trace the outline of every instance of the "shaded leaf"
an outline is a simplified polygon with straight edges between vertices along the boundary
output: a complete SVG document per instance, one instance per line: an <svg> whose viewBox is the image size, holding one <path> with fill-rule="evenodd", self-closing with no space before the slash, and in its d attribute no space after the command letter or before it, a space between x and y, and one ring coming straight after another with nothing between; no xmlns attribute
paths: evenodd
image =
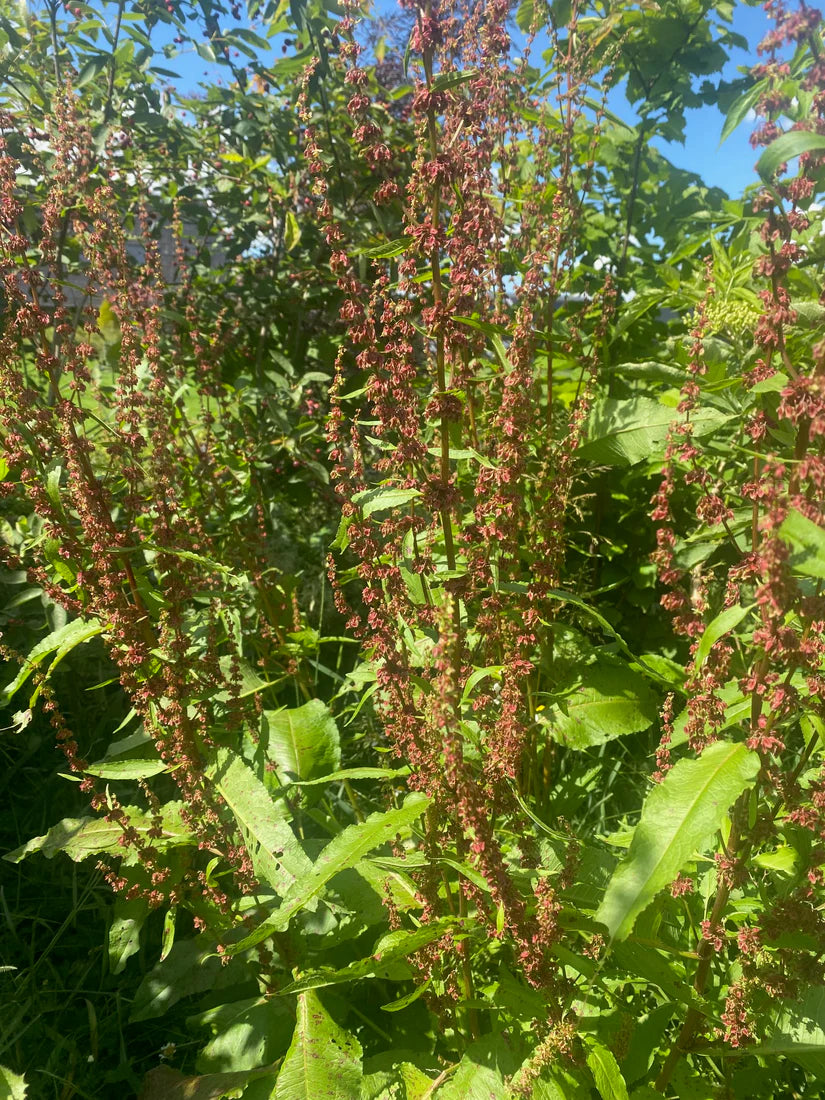
<svg viewBox="0 0 825 1100"><path fill-rule="evenodd" d="M239 960L234 960L226 967L217 954L215 940L201 937L176 942L166 959L157 963L144 977L135 995L130 1016L131 1021L136 1022L160 1017L182 998L233 984L246 972Z"/></svg>
<svg viewBox="0 0 825 1100"><path fill-rule="evenodd" d="M277 765L279 771L296 780L307 781L334 771L340 766L340 741L336 723L325 703L316 698L297 708L264 712L264 722L261 734L261 744L269 759Z"/></svg>
<svg viewBox="0 0 825 1100"><path fill-rule="evenodd" d="M197 1056L196 1067L200 1073L223 1073L254 1069L260 1066L271 1064L284 1055L288 1047L293 1023L293 1008L287 1001L269 997L255 997L220 1005L188 1020L188 1025L209 1029L212 1038Z"/></svg>
<svg viewBox="0 0 825 1100"><path fill-rule="evenodd" d="M169 1066L159 1066L146 1074L138 1100L219 1100L230 1095L234 1097L239 1095L238 1090L255 1080L269 1076L274 1076L277 1067L271 1066L231 1073L211 1074L200 1076L187 1076Z"/></svg>
<svg viewBox="0 0 825 1100"><path fill-rule="evenodd" d="M149 907L145 899L139 898L127 901L120 893L115 899L114 914L107 938L109 971L115 975L123 971L129 958L138 952L140 945L140 936L141 930L149 914Z"/></svg>
<svg viewBox="0 0 825 1100"><path fill-rule="evenodd" d="M583 668L576 687L548 709L544 717L555 740L573 749L585 749L631 733L640 732L648 728L656 718L658 707L657 698L642 676L618 662L599 661Z"/></svg>

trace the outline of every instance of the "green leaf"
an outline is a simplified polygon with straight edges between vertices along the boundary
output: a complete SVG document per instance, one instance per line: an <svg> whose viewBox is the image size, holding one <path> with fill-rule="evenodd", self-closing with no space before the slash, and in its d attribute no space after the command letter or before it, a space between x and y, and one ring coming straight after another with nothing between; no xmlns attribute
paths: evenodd
<svg viewBox="0 0 825 1100"><path fill-rule="evenodd" d="M618 737L645 730L655 721L658 710L658 699L643 677L618 661L602 660L579 669L573 689L548 709L543 716L554 739L570 748L582 749L601 744ZM560 685L557 692L564 692L564 685Z"/></svg>
<svg viewBox="0 0 825 1100"><path fill-rule="evenodd" d="M394 779L408 776L410 772L408 765L395 769L391 769L376 767L358 767L342 769L316 779L293 781L284 785L284 792L293 788L298 788L327 785L345 780L372 779Z"/></svg>
<svg viewBox="0 0 825 1100"><path fill-rule="evenodd" d="M825 578L825 530L795 509L791 509L778 530L779 537L790 544L793 550L791 565L796 573L817 578Z"/></svg>
<svg viewBox="0 0 825 1100"><path fill-rule="evenodd" d="M334 838L322 851L311 871L289 891L282 904L265 922L243 940L228 949L231 955L255 946L276 932L285 930L293 916L315 898L335 875L349 867L353 867L364 855L393 838L398 831L408 826L422 814L429 803L429 799L421 793L410 794L402 806L384 813L373 813L362 822L349 826Z"/></svg>
<svg viewBox="0 0 825 1100"><path fill-rule="evenodd" d="M142 759L102 760L88 766L86 773L99 778L115 780L132 780L154 776L168 770L166 765L162 760Z"/></svg>
<svg viewBox="0 0 825 1100"><path fill-rule="evenodd" d="M720 612L705 628L695 654L695 664L697 668L701 666L709 654L713 645L736 627L755 605L744 606L736 605Z"/></svg>
<svg viewBox="0 0 825 1100"><path fill-rule="evenodd" d="M339 969L320 969L306 974L278 991L281 995L294 993L367 978L384 977L392 981L392 964L405 959L425 945L439 938L455 923L451 919L446 919L428 924L412 931L398 930L386 934L377 942L371 955ZM406 975L402 974L398 980L402 980Z"/></svg>
<svg viewBox="0 0 825 1100"><path fill-rule="evenodd" d="M95 78L98 74L106 69L112 59L107 55L101 55L88 59L82 66L74 82L74 88L80 88Z"/></svg>
<svg viewBox="0 0 825 1100"><path fill-rule="evenodd" d="M353 496L353 502L360 507L363 517L367 518L375 513L402 506L421 495L420 490L412 488L405 489L389 487L378 487L361 491Z"/></svg>
<svg viewBox="0 0 825 1100"><path fill-rule="evenodd" d="M720 139L720 146L730 135L745 119L765 90L765 81L759 81L746 91L732 104L727 113Z"/></svg>
<svg viewBox="0 0 825 1100"><path fill-rule="evenodd" d="M471 1044L462 1058L454 1075L437 1093L438 1100L507 1100L512 1095L504 1080L518 1069L518 1060L506 1036L499 1032L487 1036Z"/></svg>
<svg viewBox="0 0 825 1100"><path fill-rule="evenodd" d="M821 1080L825 1080L825 988L817 986L805 989L797 1000L781 1010L775 1021L769 1028L769 1034L765 1041L748 1049L754 1055L790 1058Z"/></svg>
<svg viewBox="0 0 825 1100"><path fill-rule="evenodd" d="M136 954L140 947L140 936L141 930L149 914L149 907L145 899L140 898L127 901L122 895L116 895L113 920L108 933L108 960L110 974L117 975L123 971L129 958Z"/></svg>
<svg viewBox="0 0 825 1100"><path fill-rule="evenodd" d="M17 849L4 855L3 859L13 863L18 863L35 852L41 852L49 860L60 851L77 863L88 857L105 852L113 852L121 856L124 850L119 842L124 830L117 822L109 822L102 818L83 817L78 819L66 818L51 828L46 834L32 839ZM164 808L163 835L151 842L159 848L191 843L193 838L180 821L180 803L167 803ZM145 834L153 827L153 819L139 810L125 806L130 826Z"/></svg>
<svg viewBox="0 0 825 1100"><path fill-rule="evenodd" d="M273 1100L353 1100L359 1095L362 1079L361 1048L356 1038L339 1026L327 1013L315 992L310 990L299 994L294 1034L277 1079Z"/></svg>
<svg viewBox="0 0 825 1100"><path fill-rule="evenodd" d="M628 852L612 876L595 919L608 927L612 939L625 939L631 932L636 919L660 890L674 880L684 865L720 826L731 805L756 777L760 767L759 756L742 745L719 741L709 746L698 759L683 759L677 763L647 797Z"/></svg>
<svg viewBox="0 0 825 1100"><path fill-rule="evenodd" d="M431 91L443 91L455 87L476 77L478 74L477 70L470 69L468 70L457 70L438 74L433 81L431 87Z"/></svg>
<svg viewBox="0 0 825 1100"><path fill-rule="evenodd" d="M315 698L298 708L264 712L264 720L261 736L261 744L266 755L277 767L279 771L294 780L309 781L335 771L340 765L340 743L337 725L325 703Z"/></svg>
<svg viewBox="0 0 825 1100"><path fill-rule="evenodd" d="M596 1088L603 1100L628 1100L628 1094L627 1087L617 1062L611 1051L596 1042L590 1042L587 1058L587 1064L592 1074Z"/></svg>
<svg viewBox="0 0 825 1100"><path fill-rule="evenodd" d="M781 165L804 153L821 150L825 150L825 135L806 130L791 130L781 135L768 145L760 157L756 165L757 171L764 180L770 180Z"/></svg>
<svg viewBox="0 0 825 1100"><path fill-rule="evenodd" d="M44 638L28 653L24 664L13 681L6 686L2 693L7 702L27 680L48 655L55 654L50 667L50 673L60 661L77 646L104 632L106 627L98 622L89 622L80 618L67 623Z"/></svg>
<svg viewBox="0 0 825 1100"><path fill-rule="evenodd" d="M286 1000L270 997L254 997L219 1005L187 1021L189 1026L209 1029L212 1038L197 1056L196 1067L200 1073L223 1073L254 1069L262 1065L271 1064L286 1053L294 1021L292 1005Z"/></svg>
<svg viewBox="0 0 825 1100"><path fill-rule="evenodd" d="M26 1100L27 1094L27 1084L24 1077L15 1073L6 1067L0 1066L0 1100Z"/></svg>
<svg viewBox="0 0 825 1100"><path fill-rule="evenodd" d="M247 976L246 968L237 960L233 960L227 967L217 953L215 940L204 935L195 939L176 941L167 958L157 963L144 977L135 995L129 1020L136 1022L158 1018L184 997L228 986Z"/></svg>
<svg viewBox="0 0 825 1100"><path fill-rule="evenodd" d="M579 457L598 464L613 465L631 465L645 460L662 459L670 426L682 419L676 409L645 397L636 397L625 400L603 398L595 403L588 422L587 441L578 450ZM732 417L714 409L698 408L691 415L695 437L705 435Z"/></svg>
<svg viewBox="0 0 825 1100"><path fill-rule="evenodd" d="M160 961L165 960L170 953L174 944L176 929L176 916L177 910L175 906L171 906L164 915L164 919L160 957Z"/></svg>
<svg viewBox="0 0 825 1100"><path fill-rule="evenodd" d="M238 755L225 748L218 751L214 765L206 773L212 778L233 814L243 834L256 873L282 896L312 872L312 864L292 830L282 800L274 801L264 785Z"/></svg>
<svg viewBox="0 0 825 1100"><path fill-rule="evenodd" d="M262 1078L274 1076L276 1069L275 1065L229 1073L211 1074L200 1076L187 1076L169 1066L161 1065L146 1073L140 1093L140 1100L221 1100L225 1097L239 1097L243 1088L251 1082Z"/></svg>
<svg viewBox="0 0 825 1100"><path fill-rule="evenodd" d="M284 247L288 253L297 246L301 238L301 229L295 214L292 210L288 210L285 217L283 237Z"/></svg>

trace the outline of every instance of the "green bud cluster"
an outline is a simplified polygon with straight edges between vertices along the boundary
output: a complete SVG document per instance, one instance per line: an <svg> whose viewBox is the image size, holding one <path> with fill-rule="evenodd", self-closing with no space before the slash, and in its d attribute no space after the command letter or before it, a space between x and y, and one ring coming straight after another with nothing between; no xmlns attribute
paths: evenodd
<svg viewBox="0 0 825 1100"><path fill-rule="evenodd" d="M759 311L746 301L740 300L722 300L712 299L706 306L705 314L707 323L707 331L709 335L723 332L735 336L742 336L749 330L754 330L760 315Z"/></svg>

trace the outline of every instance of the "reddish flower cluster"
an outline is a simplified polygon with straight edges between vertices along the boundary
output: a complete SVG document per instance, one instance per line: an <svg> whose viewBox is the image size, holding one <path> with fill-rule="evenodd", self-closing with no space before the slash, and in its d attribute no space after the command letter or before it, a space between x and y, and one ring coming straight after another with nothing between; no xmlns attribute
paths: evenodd
<svg viewBox="0 0 825 1100"><path fill-rule="evenodd" d="M346 521L341 546L355 560L361 591L350 600L330 561L338 605L371 654L378 681L377 703L388 740L412 767L410 783L432 795L439 810L428 821L433 851L449 841L472 861L490 888L488 900L461 877L457 889L498 935L497 912L528 979L543 983L552 970L547 949L558 934L553 891L541 881L534 896L522 897L512 881L490 817L515 810L510 786L521 781L525 744L532 717L528 688L540 633L553 614L546 592L559 583L564 516L595 363L573 319L562 352L582 365L580 388L558 440L553 440L553 339L553 313L570 277L580 199L573 168L573 133L590 75L588 48L577 51L566 77L566 125L560 134L540 120L533 125L536 177L527 186L516 182L525 106L507 28L509 4L498 2L470 7L430 3L418 9L412 49L414 155L409 178L387 153L387 113L369 95L369 80L352 33L355 4L345 4L340 57L357 142L376 178L374 201L401 201L405 238L390 262L376 260L368 287L348 255L346 231L330 199L329 162L305 96L306 149L333 271L337 277L348 338L339 353L329 428L333 472ZM353 368L365 375L366 406L357 410L348 396ZM420 883L431 915L438 913L437 878ZM592 307L607 325L613 296L609 284ZM535 365L540 350L547 363L545 380L538 378ZM554 194L549 218L543 200L547 190ZM517 276L505 274L517 255Z"/></svg>
<svg viewBox="0 0 825 1100"><path fill-rule="evenodd" d="M251 862L214 787L205 774L205 757L218 731L231 731L249 717L240 698L239 640L219 626L227 582L210 564L228 557L209 535L212 509L220 506L226 478L214 453L196 434L210 422L183 433L175 390L184 378L180 364L170 367L169 334L162 326L164 292L157 249L147 233L142 242L146 260L139 266L131 260L114 193L95 171L91 133L78 123L70 90L58 105L50 140L55 159L37 237L27 241L20 230L22 207L15 188L15 162L4 135L16 127L13 117L0 117L0 276L9 307L0 342L0 381L4 410L3 452L10 471L1 488L5 494L20 493L43 524L45 541L4 549L5 558L70 612L104 625L107 648L135 712L180 791L180 817L201 849L225 860L242 892L254 888ZM181 881L171 882L156 844L164 830L161 808L148 783L140 784L152 824L146 832L131 824L129 811L86 774L81 784L93 807L123 829L122 846L132 850L142 873L135 880L109 866L105 873L115 888L144 893L152 904L177 903L186 895L226 913L230 898L196 866L183 871ZM116 366L110 392L98 385L102 313L117 330ZM86 767L44 681L37 689L74 772ZM85 260L82 285L71 302L64 288L62 248L70 233ZM254 531L236 563L259 577L264 569ZM199 622L206 623L207 643L198 642L194 595L212 600ZM220 653L227 632L229 652L222 663Z"/></svg>
<svg viewBox="0 0 825 1100"><path fill-rule="evenodd" d="M745 802L735 807L730 844L717 857L717 895L713 918L701 924L706 951L738 953L745 977L730 986L723 1018L725 1039L735 1047L754 1037L750 999L759 984L781 996L793 995L804 973L822 982L821 954L787 950L763 952L760 947L790 928L804 930L821 946L825 944L825 925L820 918L822 877L818 871L768 909L760 929L741 928L735 948L726 931L725 904L732 891L754 873L747 860L762 845L771 845L783 818L813 833L812 867L818 866L825 837L825 772L803 784L799 781L813 751L814 739L799 717L810 714L816 722L825 717L825 610L819 585L795 568L795 544L786 524L811 524L825 530L825 461L823 457L825 344L802 336L792 299L793 271L806 255L804 237L810 226L808 206L821 168L821 153L801 155L797 176L787 179L787 166L780 165L770 185L754 199L754 210L764 216L759 230L763 249L754 266L763 310L754 331L754 354L743 376L743 396L750 405L743 435L749 458L719 478L717 456L696 439L690 419L703 400L701 379L705 372L705 310L714 293L710 268L707 294L696 314L687 379L679 408L683 418L672 430L663 477L652 515L659 525L654 558L667 591L661 602L672 612L675 630L690 640L685 728L691 749L700 752L729 722L723 688L737 689L750 706L737 734L763 761L756 792L761 806L745 829ZM756 110L763 118L753 137L754 147L767 146L782 134L781 120L797 107L787 93L790 69L776 54L785 43L811 43L809 71L800 84L811 91L810 112L793 123L797 130L825 131L825 97L812 74L821 72L821 15L805 5L790 13L779 0L766 4L777 24L759 48L767 59L753 71L763 88ZM680 524L677 485L693 494L687 507L707 528L722 527L727 543L723 564L688 575L678 564ZM660 775L669 767L672 715L668 705L658 760ZM702 644L710 621L727 610L732 626L709 646ZM748 502L751 522L732 528L734 503ZM764 383L775 378L775 397L766 401Z"/></svg>

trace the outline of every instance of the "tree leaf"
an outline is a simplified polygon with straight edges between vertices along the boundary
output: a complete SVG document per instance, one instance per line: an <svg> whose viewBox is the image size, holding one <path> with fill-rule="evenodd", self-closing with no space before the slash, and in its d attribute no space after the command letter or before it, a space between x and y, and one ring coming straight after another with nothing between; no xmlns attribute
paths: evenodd
<svg viewBox="0 0 825 1100"><path fill-rule="evenodd" d="M631 932L636 919L661 889L674 880L686 862L720 826L730 806L751 783L759 771L759 756L742 745L719 741L709 746L698 759L685 759L678 762L647 797L628 852L612 876L595 919L608 927L612 939L625 939Z"/></svg>
<svg viewBox="0 0 825 1100"><path fill-rule="evenodd" d="M720 139L720 146L730 135L745 119L765 90L765 81L759 81L746 90L730 107L727 112Z"/></svg>
<svg viewBox="0 0 825 1100"><path fill-rule="evenodd" d="M628 1093L626 1084L614 1055L607 1048L595 1042L590 1042L587 1058L587 1064L592 1074L596 1088L603 1100L628 1100Z"/></svg>
<svg viewBox="0 0 825 1100"><path fill-rule="evenodd" d="M294 1034L277 1079L273 1100L352 1100L359 1095L362 1077L361 1048L356 1038L339 1026L328 1014L314 991L309 990L299 994Z"/></svg>
<svg viewBox="0 0 825 1100"><path fill-rule="evenodd" d="M300 881L312 871L312 862L302 848L290 825L283 800L274 801L264 785L238 755L225 748L218 751L215 763L208 771L231 810L243 834L256 873L283 897L295 883Z"/></svg>
<svg viewBox="0 0 825 1100"><path fill-rule="evenodd" d="M261 744L268 758L277 765L279 771L296 780L305 781L324 776L339 768L341 759L339 734L335 720L325 703L316 698L297 708L265 712L261 735Z"/></svg>
<svg viewBox="0 0 825 1100"><path fill-rule="evenodd" d="M424 794L414 793L409 795L402 806L384 813L373 813L362 822L349 826L334 838L323 850L311 870L291 889L281 905L264 923L242 941L226 950L232 954L250 949L276 932L285 930L293 916L315 898L334 875L349 867L353 867L365 854L391 839L400 830L409 825L423 813L430 801Z"/></svg>
<svg viewBox="0 0 825 1100"><path fill-rule="evenodd" d="M617 737L645 730L655 721L658 708L658 699L642 677L618 661L612 662L602 660L584 667L577 675L576 687L545 712L545 720L554 739L570 748L583 749L602 744Z"/></svg>
<svg viewBox="0 0 825 1100"><path fill-rule="evenodd" d="M787 162L804 153L821 150L825 150L825 135L806 130L791 130L781 135L769 144L760 157L755 167L763 179L770 180L780 165Z"/></svg>

